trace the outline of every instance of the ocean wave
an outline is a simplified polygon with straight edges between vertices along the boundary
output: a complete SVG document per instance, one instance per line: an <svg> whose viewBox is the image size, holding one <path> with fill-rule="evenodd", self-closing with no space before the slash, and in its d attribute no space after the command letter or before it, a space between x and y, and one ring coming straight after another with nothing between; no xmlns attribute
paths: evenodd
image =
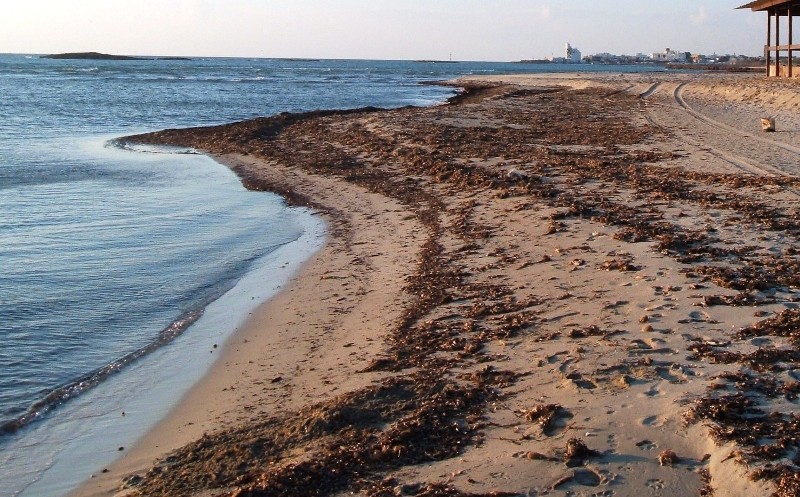
<svg viewBox="0 0 800 497"><path fill-rule="evenodd" d="M148 145L132 143L119 138L106 141L105 146L109 148L113 148L140 153L156 154L183 155L201 155L196 149L192 148L170 146L158 145Z"/></svg>
<svg viewBox="0 0 800 497"><path fill-rule="evenodd" d="M112 375L117 373L130 364L152 353L161 347L171 342L180 335L203 315L205 307L185 313L161 331L156 339L148 344L108 364L52 390L41 399L32 404L24 414L12 419L0 421L0 435L9 435L42 418L49 412L71 399L95 387Z"/></svg>
<svg viewBox="0 0 800 497"><path fill-rule="evenodd" d="M67 74L74 73L93 73L97 72L101 69L96 66L91 67L84 67L86 68L78 67L72 67L60 68L60 72Z"/></svg>

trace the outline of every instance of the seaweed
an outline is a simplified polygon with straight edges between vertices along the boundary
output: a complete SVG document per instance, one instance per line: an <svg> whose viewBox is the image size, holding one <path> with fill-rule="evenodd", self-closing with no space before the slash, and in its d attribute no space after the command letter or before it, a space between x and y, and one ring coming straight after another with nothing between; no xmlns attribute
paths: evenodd
<svg viewBox="0 0 800 497"><path fill-rule="evenodd" d="M731 246L713 226L689 228L662 206L678 201L681 209L718 213L721 218L784 237L786 245L796 244L800 226L799 216L766 196L749 194L771 187L786 189L800 187L797 178L689 171L672 163L673 154L626 147L644 143L654 129L633 124L626 116L640 104L635 96L619 94L611 98L598 89L530 92L502 85L475 89L444 108L340 111L282 115L218 127L169 131L130 138L126 141L178 144L217 154L248 153L268 164L280 164L314 175L333 177L400 202L426 230L428 237L404 286L410 301L399 320L387 332L385 351L364 370L381 373L379 383L293 413L212 434L179 450L132 484L144 495L190 495L204 489L231 489L230 496L320 496L352 491L378 496L389 495L398 485L384 481L385 473L411 465L454 457L480 440L483 419L491 402L518 379L519 373L479 365L490 358L484 352L488 343L525 333L542 342L556 338L559 332L536 335L536 299L517 299L509 289L476 279L461 263L469 252L483 250L499 228L479 223L477 194L489 199L518 198L525 209L553 209L549 231L555 237L574 220L587 220L610 227L616 240L650 243L655 250L688 266L686 277L741 291L738 296L708 296L705 305L757 306L770 301L753 293L800 286L800 263L794 250L776 254L764 249ZM716 441L734 441L748 448L741 461L790 456L798 451L795 416L763 412L754 396L765 395L771 383L749 376L730 379L752 392L698 398L684 416L687 423L708 422ZM692 349L694 360L741 365L761 373L776 372L800 361L795 349L766 348L749 354L727 351L712 343L696 343ZM783 336L797 346L799 311L787 312L740 332L739 337ZM753 474L776 481L784 495L797 495L797 465L761 467ZM462 491L435 482L399 488L410 495L466 497ZM578 439L570 439L563 453L563 460L574 465L600 455ZM459 112L503 125L449 126L437 122L437 115ZM247 187L292 192L260 178L257 170L241 167L236 170ZM517 262L515 254L495 248L486 267L476 272L500 271ZM560 411L549 405L530 410L530 421L547 426ZM611 271L637 271L632 259L618 254L599 267ZM574 338L610 335L597 326L568 332ZM467 199L449 213L443 195ZM774 383L786 396L797 395L797 384ZM346 213L329 212L339 225L347 227ZM294 202L325 207L297 194ZM376 132L370 122L379 119L384 132ZM567 147L583 146L578 154ZM487 164L494 157L500 165Z"/></svg>
<svg viewBox="0 0 800 497"><path fill-rule="evenodd" d="M560 417L570 416L570 413L559 404L543 404L527 410L522 410L521 413L527 421L535 423L539 425L543 433L548 434L550 433L553 427L553 423Z"/></svg>

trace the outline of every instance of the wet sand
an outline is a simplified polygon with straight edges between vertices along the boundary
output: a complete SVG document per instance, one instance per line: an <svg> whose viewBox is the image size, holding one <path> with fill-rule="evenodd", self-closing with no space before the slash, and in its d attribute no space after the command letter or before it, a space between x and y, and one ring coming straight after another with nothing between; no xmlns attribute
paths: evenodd
<svg viewBox="0 0 800 497"><path fill-rule="evenodd" d="M106 472L90 480L76 495L413 495L426 496L501 495L796 495L800 486L797 404L800 355L800 262L796 250L800 224L800 90L790 82L767 82L757 75L631 75L494 77L453 83L471 89L446 106L278 116L219 127L169 131L136 137L132 141L197 147L233 168L250 188L278 191L295 203L314 206L331 224L330 242L278 297L269 302L225 345L219 363L162 424ZM759 118L775 115L779 132L761 133Z"/></svg>

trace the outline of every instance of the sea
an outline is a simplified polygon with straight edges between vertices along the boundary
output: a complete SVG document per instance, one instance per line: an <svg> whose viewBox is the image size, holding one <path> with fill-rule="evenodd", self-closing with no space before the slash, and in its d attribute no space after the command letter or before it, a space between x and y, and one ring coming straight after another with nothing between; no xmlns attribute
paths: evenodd
<svg viewBox="0 0 800 497"><path fill-rule="evenodd" d="M162 418L213 363L218 349L256 307L278 292L302 264L325 243L325 222L308 209L289 207L275 194L246 191L231 170L192 150L160 147L120 148L114 138L161 129L219 124L280 113L373 106L389 108L438 105L454 94L454 89L426 84L465 75L576 71L576 66L465 62L217 58L159 59L115 61L44 59L37 55L0 54L0 496L63 496L110 463ZM580 71L636 72L649 69L638 66L580 66Z"/></svg>

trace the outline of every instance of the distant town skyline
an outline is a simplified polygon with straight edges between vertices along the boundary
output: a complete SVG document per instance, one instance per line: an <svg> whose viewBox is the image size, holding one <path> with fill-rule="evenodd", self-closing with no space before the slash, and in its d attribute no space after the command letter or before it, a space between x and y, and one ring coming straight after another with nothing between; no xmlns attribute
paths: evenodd
<svg viewBox="0 0 800 497"><path fill-rule="evenodd" d="M346 58L385 59L447 59L504 61L560 56L567 41L585 54L602 53L630 54L660 52L668 47L680 52L761 55L766 17L746 10L734 10L744 1L714 0L674 0L670 2L642 2L638 0L605 0L597 3L584 0L435 0L393 0L291 0L140 0L132 3L103 0L31 0L3 5L0 21L0 53L50 53L88 51L133 55Z"/></svg>

